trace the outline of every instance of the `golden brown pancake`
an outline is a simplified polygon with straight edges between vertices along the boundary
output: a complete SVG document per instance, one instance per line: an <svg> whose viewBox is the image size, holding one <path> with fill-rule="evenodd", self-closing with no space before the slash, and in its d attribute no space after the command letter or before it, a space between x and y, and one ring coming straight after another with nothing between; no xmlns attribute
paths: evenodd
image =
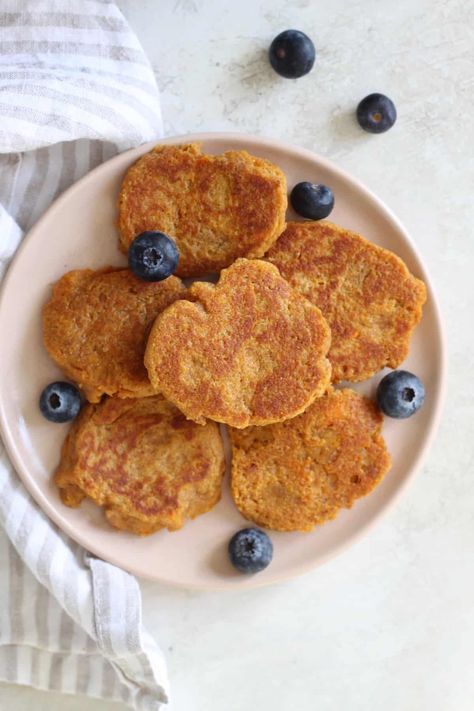
<svg viewBox="0 0 474 711"><path fill-rule="evenodd" d="M127 269L107 269L96 271L86 269L69 272L54 285L52 296L43 309L43 327L44 343L48 352L68 377L77 382L83 388L88 401L97 402L104 393L121 397L145 396L153 393L143 362L143 357L146 341L151 324L160 312L184 293L184 288L179 278L171 277L161 282L150 283L138 279Z"/></svg>
<svg viewBox="0 0 474 711"><path fill-rule="evenodd" d="M413 329L421 319L422 306L426 299L426 290L423 282L411 275L404 263L392 253L368 241L359 235L328 222L296 222L288 224L286 230L266 255L267 259L278 268L282 276L296 289L321 309L331 328L332 340L328 358L332 361L332 382L365 380L386 366L395 368L406 358Z"/></svg>
<svg viewBox="0 0 474 711"><path fill-rule="evenodd" d="M86 496L105 509L106 518L116 528L143 535L149 534L165 527L171 530L179 529L187 519L191 519L210 510L220 500L222 479L224 472L224 454L218 426L210 422L203 427L190 422L174 407L160 396L136 399L105 398L100 404L86 405L74 423L63 445L61 459L55 478L63 503L76 508Z"/></svg>
<svg viewBox="0 0 474 711"><path fill-rule="evenodd" d="M341 508L350 508L355 500L369 493L381 480L390 467L390 458L381 435L382 416L373 403L349 389L329 391L310 406L305 413L285 422L263 427L252 427L242 430L230 429L233 453L232 458L232 496L243 516L261 526L280 531L309 531L316 525L334 518Z"/></svg>
<svg viewBox="0 0 474 711"><path fill-rule="evenodd" d="M118 204L121 247L125 252L136 235L148 230L162 231L175 240L180 252L180 259L176 274L183 277L197 276L222 270L239 257L261 257L284 229L287 203L286 179L282 171L267 160L252 156L244 151L229 151L217 156L203 154L198 143L189 145L157 146L138 160L127 172L122 185Z"/></svg>
<svg viewBox="0 0 474 711"><path fill-rule="evenodd" d="M292 289L273 266L262 261L241 259L221 274L217 285L196 281L187 292L187 299L174 303L157 318L151 331L145 354L145 362L152 385L191 419L201 423L208 418L237 427L245 427L250 424L262 425L286 419L301 413L315 398L324 394L330 379L330 366L326 356L330 341L329 329L318 308Z"/></svg>

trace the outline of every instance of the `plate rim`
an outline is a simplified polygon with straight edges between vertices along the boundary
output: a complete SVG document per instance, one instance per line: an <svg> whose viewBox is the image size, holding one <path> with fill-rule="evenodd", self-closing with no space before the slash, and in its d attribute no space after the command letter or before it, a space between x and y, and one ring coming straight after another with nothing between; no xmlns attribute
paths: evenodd
<svg viewBox="0 0 474 711"><path fill-rule="evenodd" d="M0 392L0 431L6 452L23 485L44 514L60 529L87 551L129 572L137 577L181 589L207 591L253 589L281 583L300 576L323 565L357 543L372 530L396 503L422 467L438 431L446 396L447 364L447 350L445 330L438 298L428 269L416 245L407 230L396 215L371 189L327 158L311 150L286 141L254 134L235 132L199 132L156 139L118 154L92 169L58 196L24 236L9 265L2 281L0 292L0 318L15 261L41 228L43 224L82 184L111 163L121 161L126 154L135 154L137 158L157 145L213 141L225 143L255 143L273 150L283 150L320 165L359 192L382 213L396 231L401 234L410 247L421 267L422 277L427 285L440 342L438 391L435 400L428 430L422 446L411 464L409 473L399 484L388 500L382 503L370 519L362 523L349 539L335 543L331 550L319 556L317 562L299 564L286 574L282 573L277 580L268 580L264 577L254 576L223 579L221 583L187 583L176 581L126 565L114 553L105 555L100 546L91 545L65 516L61 514L33 479L23 472L22 459L9 429L3 399Z"/></svg>

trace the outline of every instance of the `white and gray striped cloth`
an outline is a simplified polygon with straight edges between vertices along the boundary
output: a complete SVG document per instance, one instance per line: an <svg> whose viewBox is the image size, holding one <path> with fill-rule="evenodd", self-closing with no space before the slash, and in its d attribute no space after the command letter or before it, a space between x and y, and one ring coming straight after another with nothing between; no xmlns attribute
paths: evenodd
<svg viewBox="0 0 474 711"><path fill-rule="evenodd" d="M162 128L158 95L153 72L139 44L115 4L106 0L0 0L0 279L26 231L61 191L114 153L161 136ZM0 612L0 680L38 687L123 701L134 709L162 709L167 702L167 682L164 658L159 648L142 628L140 591L135 579L123 571L90 555L60 532L40 511L23 487L0 444Z"/></svg>

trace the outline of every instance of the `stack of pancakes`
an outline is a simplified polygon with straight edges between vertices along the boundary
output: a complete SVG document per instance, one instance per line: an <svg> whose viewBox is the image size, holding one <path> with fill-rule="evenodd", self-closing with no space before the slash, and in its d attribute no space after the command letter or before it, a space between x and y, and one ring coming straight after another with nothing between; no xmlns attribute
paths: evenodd
<svg viewBox="0 0 474 711"><path fill-rule="evenodd" d="M231 488L234 501L244 516L259 525L281 531L310 530L373 489L388 470L391 462L381 435L382 416L374 404L352 390L333 385L367 379L386 366L397 367L407 355L412 331L419 321L427 291L397 256L356 234L328 222L286 222L287 191L284 173L270 162L239 151L206 156L196 144L157 147L128 169L119 197L120 248L124 251L143 230L160 230L175 240L181 255L176 275L157 283L142 282L127 269L77 270L60 279L43 311L44 342L49 353L66 375L81 387L88 402L72 426L64 444L56 481L65 504L76 507L85 496L103 507L112 526L144 535L165 527L171 531L212 508L219 501L224 471L224 452L217 422L227 425L233 450ZM210 273L219 274L217 283L197 280ZM186 289L179 276L195 280Z"/></svg>

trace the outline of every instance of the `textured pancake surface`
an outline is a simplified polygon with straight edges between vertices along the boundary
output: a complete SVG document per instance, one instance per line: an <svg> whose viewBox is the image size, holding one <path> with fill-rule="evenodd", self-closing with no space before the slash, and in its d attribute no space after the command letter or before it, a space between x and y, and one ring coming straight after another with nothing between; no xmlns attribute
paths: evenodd
<svg viewBox="0 0 474 711"><path fill-rule="evenodd" d="M396 255L368 241L359 235L328 222L294 222L288 224L286 230L265 257L279 269L280 273L295 288L320 308L331 329L331 348L328 356L331 362L333 383L345 380L355 382L369 378L384 367L395 368L406 358L413 329L421 319L422 306L426 299L426 290L423 282L411 275L404 263Z"/></svg>
<svg viewBox="0 0 474 711"><path fill-rule="evenodd" d="M242 430L230 429L232 448L232 496L243 516L261 526L280 531L309 531L316 525L334 518L341 508L350 508L355 500L369 493L380 481L389 468L390 460L381 434L382 416L373 403L349 389L331 390L318 399L301 415L285 422L263 427L252 427Z"/></svg>
<svg viewBox="0 0 474 711"><path fill-rule="evenodd" d="M208 418L237 427L253 424L262 425L283 420L299 414L316 398L324 393L330 381L330 366L326 356L330 342L329 328L319 309L289 286L275 267L263 261L241 259L221 273L219 283L195 282L187 292L187 300L176 301L157 318L150 333L145 355L145 362L152 385L191 419L201 423Z"/></svg>
<svg viewBox="0 0 474 711"><path fill-rule="evenodd" d="M179 278L171 277L161 282L150 283L138 279L127 269L108 269L96 271L86 269L69 272L54 285L52 296L43 309L43 332L45 348L67 376L79 384L89 401L97 402L104 393L121 397L144 396L154 394L143 363L143 356L150 327L157 315L186 291Z"/></svg>
<svg viewBox="0 0 474 711"><path fill-rule="evenodd" d="M105 398L100 404L86 405L72 426L62 448L61 462L54 477L63 501L68 506L77 507L86 496L105 509L106 517L114 527L143 535L151 533L165 527L171 530L179 529L186 520L209 511L220 499L224 465L224 453L218 426L211 422L201 426L189 421L173 406L161 397L155 396L136 399Z"/></svg>
<svg viewBox="0 0 474 711"><path fill-rule="evenodd" d="M162 231L175 240L180 252L180 258L176 274L184 277L196 276L218 271L228 266L238 257L261 257L284 229L287 203L286 180L283 172L269 161L252 156L244 151L229 151L218 156L203 154L198 143L189 145L159 146L140 158L127 172L122 185L118 204L121 247L125 252L137 234L149 230Z"/></svg>

